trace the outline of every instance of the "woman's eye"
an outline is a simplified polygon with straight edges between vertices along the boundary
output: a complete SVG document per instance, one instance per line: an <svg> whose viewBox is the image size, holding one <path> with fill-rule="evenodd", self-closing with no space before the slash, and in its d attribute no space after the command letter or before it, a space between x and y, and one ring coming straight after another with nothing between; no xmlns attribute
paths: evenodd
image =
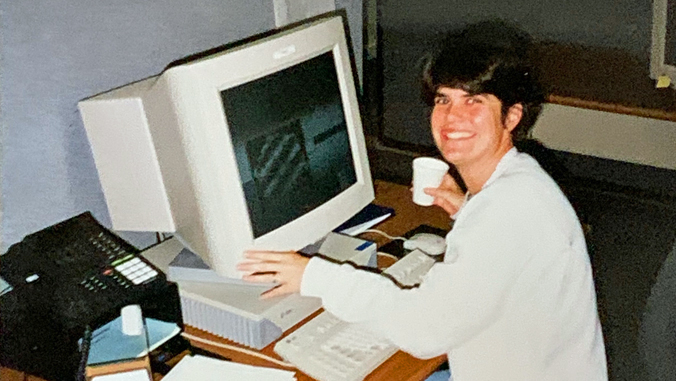
<svg viewBox="0 0 676 381"><path fill-rule="evenodd" d="M445 104L446 102L446 101L445 97L435 97L434 102L436 104Z"/></svg>
<svg viewBox="0 0 676 381"><path fill-rule="evenodd" d="M469 105L481 103L481 100L477 97L471 97L467 98L467 104L469 104Z"/></svg>

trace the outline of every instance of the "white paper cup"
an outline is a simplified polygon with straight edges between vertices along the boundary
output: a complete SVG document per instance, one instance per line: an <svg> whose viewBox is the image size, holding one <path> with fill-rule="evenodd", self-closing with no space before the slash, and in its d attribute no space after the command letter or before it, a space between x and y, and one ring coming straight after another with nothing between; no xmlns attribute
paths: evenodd
<svg viewBox="0 0 676 381"><path fill-rule="evenodd" d="M435 198L424 193L424 188L436 188L441 184L443 177L449 170L449 166L445 161L430 157L420 157L413 160L413 202L422 206L431 206Z"/></svg>

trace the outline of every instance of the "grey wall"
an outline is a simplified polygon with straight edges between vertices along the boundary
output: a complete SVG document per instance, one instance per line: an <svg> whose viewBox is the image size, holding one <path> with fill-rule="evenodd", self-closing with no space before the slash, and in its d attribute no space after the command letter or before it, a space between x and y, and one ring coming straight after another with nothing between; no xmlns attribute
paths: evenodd
<svg viewBox="0 0 676 381"><path fill-rule="evenodd" d="M587 46L614 48L625 50L645 63L647 69L650 50L652 23L652 0L513 0L509 1L497 0L466 1L460 0L429 0L421 1L399 0L366 0L378 1L379 21L382 30L381 55L383 66L383 136L400 142L432 146L432 142L428 132L428 119L418 92L420 67L419 58L430 49L442 35L450 29L489 18L501 18L515 22L538 39L580 43Z"/></svg>
<svg viewBox="0 0 676 381"><path fill-rule="evenodd" d="M2 236L1 253L28 234L87 210L109 227L108 214L91 153L76 105L79 100L124 84L157 74L170 62L179 58L274 28L273 0L122 0L110 1L62 0L34 0L30 1L5 1L0 4L0 56L2 68L0 79L0 121L2 128ZM336 0L336 7L347 10L358 68L361 69L362 0ZM151 243L152 235L126 235L127 239L140 246Z"/></svg>
<svg viewBox="0 0 676 381"><path fill-rule="evenodd" d="M399 0L366 0L379 2L380 22L383 28L407 29L411 31L422 31L444 30L450 26L455 26L482 20L488 17L498 17L516 21L536 37L561 41L580 42L589 46L618 47L648 57L651 36L652 0L508 0L483 0L475 1L453 0L427 0L421 1Z"/></svg>

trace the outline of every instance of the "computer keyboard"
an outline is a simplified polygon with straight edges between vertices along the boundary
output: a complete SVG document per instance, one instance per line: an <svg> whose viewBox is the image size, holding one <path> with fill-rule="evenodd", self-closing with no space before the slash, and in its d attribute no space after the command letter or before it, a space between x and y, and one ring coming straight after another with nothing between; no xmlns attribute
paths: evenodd
<svg viewBox="0 0 676 381"><path fill-rule="evenodd" d="M420 283L432 266L436 261L422 251L417 249L407 254L385 270L383 272L390 275L402 285L407 286L412 286Z"/></svg>
<svg viewBox="0 0 676 381"><path fill-rule="evenodd" d="M321 381L355 381L362 380L377 367L395 353L399 349L385 339L369 331L358 324L353 324L342 321L328 312L324 311L277 343L274 348L275 352L307 374ZM436 261L419 250L415 250L396 262L383 272L393 276L401 285L412 286L419 282Z"/></svg>

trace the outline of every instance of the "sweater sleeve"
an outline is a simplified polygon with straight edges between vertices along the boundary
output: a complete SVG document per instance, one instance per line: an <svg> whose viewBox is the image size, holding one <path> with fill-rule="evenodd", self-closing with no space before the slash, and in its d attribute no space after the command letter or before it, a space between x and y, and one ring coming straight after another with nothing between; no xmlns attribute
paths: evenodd
<svg viewBox="0 0 676 381"><path fill-rule="evenodd" d="M503 306L512 286L532 255L542 250L540 242L561 243L560 234L542 219L546 211L529 210L511 200L494 200L477 196L475 201L466 205L462 216L447 238L448 246L447 254L458 258L452 263L436 263L417 288L403 289L387 278L374 273L356 269L348 264L339 265L315 257L309 262L302 280L301 295L320 297L326 310L348 322L358 322L366 325L416 357L429 358L446 353L481 332L500 316Z"/></svg>

